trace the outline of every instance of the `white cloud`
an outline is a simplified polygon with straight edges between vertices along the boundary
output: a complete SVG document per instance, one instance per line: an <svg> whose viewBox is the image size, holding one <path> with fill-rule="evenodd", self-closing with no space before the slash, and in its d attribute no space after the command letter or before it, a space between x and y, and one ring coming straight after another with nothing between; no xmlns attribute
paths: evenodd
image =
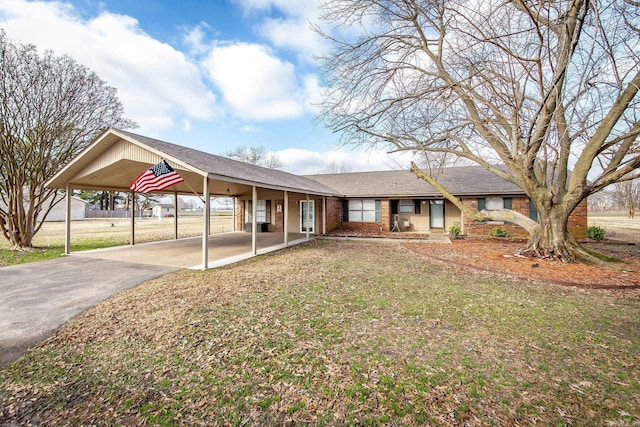
<svg viewBox="0 0 640 427"><path fill-rule="evenodd" d="M173 115L178 114L198 119L206 119L215 116L215 96L203 83L197 65L192 62L180 51L151 37L139 28L138 21L131 17L104 12L92 19L83 19L72 6L58 2L45 2L18 0L6 0L0 3L0 25L11 38L21 42L34 44L40 49L48 49L60 54L68 54L94 71L110 85L116 87L127 116L140 124L143 131L153 129L166 129L174 126Z"/></svg>
<svg viewBox="0 0 640 427"><path fill-rule="evenodd" d="M294 148L290 148L274 152L283 163L283 170L294 174L311 175L319 173L331 163L349 165L352 171L371 171L395 169L408 169L410 166L411 154L407 153L399 153L389 154L385 151L381 150L347 150L339 148L330 151L320 152L304 149Z"/></svg>
<svg viewBox="0 0 640 427"><path fill-rule="evenodd" d="M315 56L325 53L328 47L325 41L311 29L311 24L318 21L319 13L318 5L316 0L235 0L249 14L256 12L267 12L275 10L279 12L277 18L266 17L256 25L257 33L268 40L271 44L279 48L285 48L297 53L302 60L311 62Z"/></svg>
<svg viewBox="0 0 640 427"><path fill-rule="evenodd" d="M273 56L265 46L245 43L238 43L227 46L217 46L213 48L209 57L204 63L211 79L220 89L223 99L232 109L235 115L244 119L263 120L270 120L299 117L304 113L305 93L298 86L294 65Z"/></svg>
<svg viewBox="0 0 640 427"><path fill-rule="evenodd" d="M236 0L235 2L242 6L246 11L261 10L270 10L275 8L286 14L301 16L308 16L311 14L316 13L317 9L317 0Z"/></svg>
<svg viewBox="0 0 640 427"><path fill-rule="evenodd" d="M207 53L210 49L210 45L205 42L205 37L207 32L211 31L211 27L205 22L201 22L200 24L192 28L183 27L185 33L183 36L183 42L190 50L190 54L197 55Z"/></svg>

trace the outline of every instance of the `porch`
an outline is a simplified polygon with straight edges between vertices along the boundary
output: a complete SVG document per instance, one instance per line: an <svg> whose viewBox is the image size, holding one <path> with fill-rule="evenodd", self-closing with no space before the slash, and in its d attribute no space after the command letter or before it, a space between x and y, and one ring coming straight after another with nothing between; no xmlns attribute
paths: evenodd
<svg viewBox="0 0 640 427"><path fill-rule="evenodd" d="M202 269L202 237L198 236L180 239L145 243L70 253L74 256L88 258L133 262L143 264L157 265L189 269ZM210 235L208 239L208 263L207 268L215 268L220 267L250 258L254 255L252 251L252 233L239 232ZM256 238L257 254L259 255L282 249L308 241L305 234L288 233L288 245L284 245L284 237L282 233L257 233Z"/></svg>

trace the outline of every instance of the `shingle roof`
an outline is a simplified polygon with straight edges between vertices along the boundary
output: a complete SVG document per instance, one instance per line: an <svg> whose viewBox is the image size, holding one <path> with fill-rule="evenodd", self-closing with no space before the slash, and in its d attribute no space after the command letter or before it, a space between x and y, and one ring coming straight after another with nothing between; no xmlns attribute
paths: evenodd
<svg viewBox="0 0 640 427"><path fill-rule="evenodd" d="M118 132L159 151L180 160L189 165L204 172L219 176L251 182L257 185L264 185L290 189L296 191L339 196L335 190L316 180L278 170L257 166L178 145L129 132L118 130Z"/></svg>
<svg viewBox="0 0 640 427"><path fill-rule="evenodd" d="M362 172L331 174L308 175L308 177L336 190L347 197L441 197L440 193L430 185L409 171L403 170L391 170L387 171ZM456 196L522 194L522 190L512 183L503 180L480 166L463 166L457 167L445 168L438 178L439 182Z"/></svg>

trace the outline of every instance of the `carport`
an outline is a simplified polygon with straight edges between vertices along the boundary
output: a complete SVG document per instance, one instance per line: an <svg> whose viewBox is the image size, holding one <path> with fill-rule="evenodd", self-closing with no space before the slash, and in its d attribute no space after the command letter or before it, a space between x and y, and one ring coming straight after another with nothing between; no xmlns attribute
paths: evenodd
<svg viewBox="0 0 640 427"><path fill-rule="evenodd" d="M204 203L202 233L199 243L179 244L178 235L178 218L176 217L175 241L162 245L145 244L135 249L141 258L140 251L148 250L159 260L163 250L183 255L195 252L200 254L200 269L218 267L220 259L234 257L242 259L272 250L276 250L311 239L318 226L325 232L327 223L326 210L327 197L341 197L334 190L313 180L281 171L252 165L163 141L116 129L108 129L60 171L47 183L47 187L66 190L66 212L65 254L70 254L71 232L70 216L72 192L77 189L113 191L130 193L130 200L135 200L136 196L128 187L141 172L164 159L185 180L161 192L174 194L176 207L178 195L198 195ZM210 197L233 197L235 208L237 199L251 201L252 210L245 215L252 219L246 224L251 233L242 231L235 216L241 210L234 208L234 229L240 241L244 241L247 249L237 255L234 250L210 252L210 244L222 247L232 240L210 236ZM259 246L257 212L259 197L278 197L284 206L277 206L283 217L283 226L281 232L271 232L259 237L265 244ZM315 206L314 200L321 202L321 210L317 209L319 215L307 208L305 217L291 217L289 204L293 202L308 206ZM131 203L131 247L135 246L135 203ZM222 258L210 260L211 255ZM306 224L304 230L298 224ZM110 251L102 250L103 255ZM305 232L300 234L292 230Z"/></svg>

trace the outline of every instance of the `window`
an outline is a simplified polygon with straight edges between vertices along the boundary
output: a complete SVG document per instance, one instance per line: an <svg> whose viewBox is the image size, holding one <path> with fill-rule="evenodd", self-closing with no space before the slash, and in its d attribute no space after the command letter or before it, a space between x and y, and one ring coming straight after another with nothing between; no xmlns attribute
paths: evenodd
<svg viewBox="0 0 640 427"><path fill-rule="evenodd" d="M381 204L380 200L366 199L364 200L349 200L345 202L345 210L343 219L347 222L375 222L380 221L381 215Z"/></svg>
<svg viewBox="0 0 640 427"><path fill-rule="evenodd" d="M512 209L512 198L494 197L489 197L487 198L478 198L478 211L487 210Z"/></svg>
<svg viewBox="0 0 640 427"><path fill-rule="evenodd" d="M256 223L271 223L271 200L257 200L256 207ZM248 222L252 222L252 200L248 200L248 210L247 214Z"/></svg>
<svg viewBox="0 0 640 427"><path fill-rule="evenodd" d="M536 207L532 199L529 199L529 217L533 220L537 222L538 220L538 212Z"/></svg>
<svg viewBox="0 0 640 427"><path fill-rule="evenodd" d="M257 200L256 209L256 221L259 223L269 222L267 220L266 204L266 200Z"/></svg>
<svg viewBox="0 0 640 427"><path fill-rule="evenodd" d="M399 213L409 213L413 214L415 210L415 204L413 200L400 200L398 205Z"/></svg>
<svg viewBox="0 0 640 427"><path fill-rule="evenodd" d="M490 197L486 198L478 198L478 211L487 210L512 209L512 198L508 197ZM489 224L505 224L505 222L499 221L489 221ZM479 221L478 224L485 224L485 221Z"/></svg>

